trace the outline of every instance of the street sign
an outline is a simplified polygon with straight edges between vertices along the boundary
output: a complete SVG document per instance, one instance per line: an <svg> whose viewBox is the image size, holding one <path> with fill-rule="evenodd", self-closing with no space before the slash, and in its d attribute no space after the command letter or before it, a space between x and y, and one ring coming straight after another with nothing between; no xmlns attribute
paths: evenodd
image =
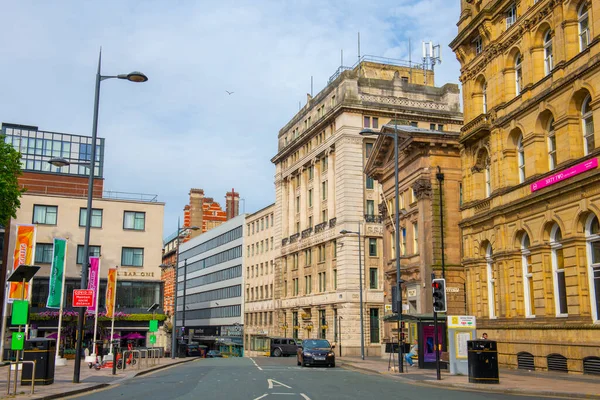
<svg viewBox="0 0 600 400"><path fill-rule="evenodd" d="M94 303L94 291L91 289L82 289L80 290L73 290L73 307L92 307Z"/></svg>
<svg viewBox="0 0 600 400"><path fill-rule="evenodd" d="M156 337L153 333L151 336L150 334L150 342L151 344L155 344L156 342Z"/></svg>
<svg viewBox="0 0 600 400"><path fill-rule="evenodd" d="M447 316L447 324L448 328L476 328L476 316Z"/></svg>
<svg viewBox="0 0 600 400"><path fill-rule="evenodd" d="M12 332L11 350L23 350L24 344L25 333L23 332Z"/></svg>
<svg viewBox="0 0 600 400"><path fill-rule="evenodd" d="M157 332L158 330L158 320L157 320L154 319L149 321L149 332Z"/></svg>

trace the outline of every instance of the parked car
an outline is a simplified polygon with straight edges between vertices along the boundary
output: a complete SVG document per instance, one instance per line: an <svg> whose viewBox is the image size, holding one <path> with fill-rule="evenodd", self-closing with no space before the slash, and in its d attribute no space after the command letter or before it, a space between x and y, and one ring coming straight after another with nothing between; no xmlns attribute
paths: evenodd
<svg viewBox="0 0 600 400"><path fill-rule="evenodd" d="M302 341L301 345L297 348L297 365L304 367L304 366L315 365L323 365L331 367L335 367L335 355L333 351L334 346L331 345L327 340L321 339L307 339Z"/></svg>
<svg viewBox="0 0 600 400"><path fill-rule="evenodd" d="M215 350L209 350L206 356L208 358L221 358L223 357L221 353L219 351Z"/></svg>
<svg viewBox="0 0 600 400"><path fill-rule="evenodd" d="M271 338L270 342L270 355L273 357L289 356L297 353L298 346L296 340L292 338Z"/></svg>
<svg viewBox="0 0 600 400"><path fill-rule="evenodd" d="M200 356L202 355L199 345L195 343L191 343L193 344L188 344L186 350L186 355L189 356Z"/></svg>

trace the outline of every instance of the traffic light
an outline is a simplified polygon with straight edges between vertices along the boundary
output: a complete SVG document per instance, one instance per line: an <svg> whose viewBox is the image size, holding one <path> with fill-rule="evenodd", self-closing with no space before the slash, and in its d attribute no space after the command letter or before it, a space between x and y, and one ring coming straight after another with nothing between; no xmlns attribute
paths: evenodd
<svg viewBox="0 0 600 400"><path fill-rule="evenodd" d="M433 304L433 308L435 312L447 312L446 299L446 284L445 279L433 279L432 284Z"/></svg>

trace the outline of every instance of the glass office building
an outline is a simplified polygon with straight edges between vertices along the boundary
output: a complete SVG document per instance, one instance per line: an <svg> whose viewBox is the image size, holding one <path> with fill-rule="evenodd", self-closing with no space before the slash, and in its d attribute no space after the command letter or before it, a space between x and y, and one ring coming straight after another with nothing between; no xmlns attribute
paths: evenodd
<svg viewBox="0 0 600 400"><path fill-rule="evenodd" d="M47 162L50 158L58 157L63 158L73 163L81 163L91 160L92 137L61 133L41 131L36 126L31 126L3 123L0 135L6 143L11 144L22 156L22 170L30 172L47 172L79 176L88 176L87 167L73 164L63 167L56 167ZM97 138L96 145L96 163L94 175L99 178L103 177L104 154L104 138Z"/></svg>

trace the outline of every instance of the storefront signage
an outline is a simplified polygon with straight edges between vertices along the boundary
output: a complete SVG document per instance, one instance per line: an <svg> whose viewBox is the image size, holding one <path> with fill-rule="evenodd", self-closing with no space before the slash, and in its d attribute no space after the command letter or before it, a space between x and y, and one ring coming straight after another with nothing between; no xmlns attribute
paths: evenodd
<svg viewBox="0 0 600 400"><path fill-rule="evenodd" d="M128 271L119 271L118 274L119 277L154 277L154 272L148 272Z"/></svg>
<svg viewBox="0 0 600 400"><path fill-rule="evenodd" d="M531 184L531 191L534 192L541 189L552 185L577 175L587 171L598 167L598 158L594 158L579 164L540 180Z"/></svg>
<svg viewBox="0 0 600 400"><path fill-rule="evenodd" d="M475 316L447 316L447 328L476 328L476 320Z"/></svg>
<svg viewBox="0 0 600 400"><path fill-rule="evenodd" d="M243 328L241 325L237 326L238 325L235 325L231 326L222 326L221 329L221 336L242 336L243 334Z"/></svg>

